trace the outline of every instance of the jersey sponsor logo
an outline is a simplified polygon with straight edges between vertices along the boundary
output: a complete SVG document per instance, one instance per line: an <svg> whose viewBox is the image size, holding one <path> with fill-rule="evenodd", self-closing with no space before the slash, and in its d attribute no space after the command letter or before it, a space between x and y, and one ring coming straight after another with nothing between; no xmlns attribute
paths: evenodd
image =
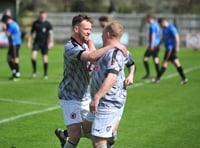
<svg viewBox="0 0 200 148"><path fill-rule="evenodd" d="M75 119L76 117L76 113L72 112L71 115L71 119Z"/></svg>
<svg viewBox="0 0 200 148"><path fill-rule="evenodd" d="M100 132L100 130L98 129L93 128L94 131Z"/></svg>
<svg viewBox="0 0 200 148"><path fill-rule="evenodd" d="M106 129L107 133L108 132L111 130L112 126L107 126Z"/></svg>

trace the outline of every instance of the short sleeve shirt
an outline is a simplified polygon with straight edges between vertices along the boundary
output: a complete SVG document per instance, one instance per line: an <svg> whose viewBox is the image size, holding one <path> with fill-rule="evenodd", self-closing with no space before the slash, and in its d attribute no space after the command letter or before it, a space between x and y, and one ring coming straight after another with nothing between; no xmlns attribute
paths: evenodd
<svg viewBox="0 0 200 148"><path fill-rule="evenodd" d="M84 46L84 47L79 44L72 38L66 43L64 51L64 66L63 79L60 84L59 87L58 95L59 99L72 100L77 100L82 101L85 97L89 91L89 73L88 66L89 62L85 61L81 61L80 58L81 53L88 49L88 47L85 43Z"/></svg>
<svg viewBox="0 0 200 148"><path fill-rule="evenodd" d="M149 26L149 46L151 46L152 42L152 36L153 32L155 35L155 39L153 45L154 47L158 46L158 45L160 41L160 31L159 26L157 22L152 22Z"/></svg>
<svg viewBox="0 0 200 148"><path fill-rule="evenodd" d="M113 73L117 75L117 79L113 86L112 87L100 100L99 104L100 106L104 106L110 108L120 108L124 105L126 97L126 93L124 85L125 76L124 73L124 57L122 53L117 49L111 49L102 57L97 61L98 70L94 71L92 71L91 93L91 97L93 98L97 92L101 87L108 74L109 73Z"/></svg>
<svg viewBox="0 0 200 148"><path fill-rule="evenodd" d="M163 28L164 45L165 45L166 50L171 50L176 48L176 42L175 37L178 33L178 32L174 25L170 24L168 26Z"/></svg>
<svg viewBox="0 0 200 148"><path fill-rule="evenodd" d="M21 35L19 25L18 26L17 22L13 21L8 25L7 30L7 32L11 33L10 34L9 38L8 36L9 44L10 45L21 45Z"/></svg>
<svg viewBox="0 0 200 148"><path fill-rule="evenodd" d="M128 52L128 56L124 57L124 62L127 68L128 67L129 67L135 64L134 60L130 52Z"/></svg>
<svg viewBox="0 0 200 148"><path fill-rule="evenodd" d="M51 26L50 22L46 21L43 22L39 20L37 20L34 22L33 23L31 31L32 35L35 31L36 34L34 42L40 44L47 44L48 39L49 35L49 31L53 29L52 24Z"/></svg>

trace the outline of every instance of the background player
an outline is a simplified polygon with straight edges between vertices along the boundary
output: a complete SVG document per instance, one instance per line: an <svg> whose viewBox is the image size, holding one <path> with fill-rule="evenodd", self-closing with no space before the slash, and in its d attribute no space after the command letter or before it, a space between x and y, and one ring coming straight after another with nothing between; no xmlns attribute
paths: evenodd
<svg viewBox="0 0 200 148"><path fill-rule="evenodd" d="M100 26L103 28L108 24L108 23L113 21L113 17L111 16L101 16L100 18L99 16L99 20L98 18Z"/></svg>
<svg viewBox="0 0 200 148"><path fill-rule="evenodd" d="M147 21L149 24L149 37L148 46L143 58L143 61L146 72L145 77L144 75L143 79L150 78L151 78L150 73L149 65L148 60L151 55L153 58L154 63L156 71L157 75L158 74L159 68L159 59L158 55L159 51L160 33L160 31L159 26L155 20L155 18L153 14L148 14L146 17Z"/></svg>
<svg viewBox="0 0 200 148"><path fill-rule="evenodd" d="M48 72L48 49L53 47L54 44L53 39L53 28L49 21L47 21L47 13L43 11L42 10L39 14L39 19L33 22L32 27L30 34L28 38L28 42L27 44L28 48L30 48L32 43L33 33L36 33L33 45L31 59L33 70L32 76L34 79L37 75L37 66L36 61L38 53L39 50L41 49L42 56L43 60L44 78L44 79L48 79L47 70Z"/></svg>
<svg viewBox="0 0 200 148"><path fill-rule="evenodd" d="M152 80L155 82L159 82L161 77L165 71L168 65L168 61L171 61L175 66L178 72L181 77L181 84L185 84L189 81L188 80L185 76L183 69L177 56L178 51L179 53L180 47L179 49L180 39L179 34L175 26L171 24L170 25L166 19L167 18L159 18L158 22L163 29L163 37L162 41L164 42L165 48L165 53L164 58L162 64L162 66L156 78Z"/></svg>
<svg viewBox="0 0 200 148"><path fill-rule="evenodd" d="M19 67L19 51L21 43L21 35L19 26L16 21L14 21L11 17L11 16L5 14L2 18L3 26L3 32L4 30L8 38L9 42L9 49L7 55L7 61L10 68L12 72L12 76L9 79L16 81L19 80L20 76Z"/></svg>

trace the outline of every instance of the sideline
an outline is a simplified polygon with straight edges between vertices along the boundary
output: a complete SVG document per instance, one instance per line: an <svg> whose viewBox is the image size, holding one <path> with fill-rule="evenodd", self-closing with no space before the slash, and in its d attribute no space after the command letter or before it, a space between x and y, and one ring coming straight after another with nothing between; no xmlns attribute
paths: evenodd
<svg viewBox="0 0 200 148"><path fill-rule="evenodd" d="M52 106L54 107L50 107L42 110L38 110L30 112L29 112L22 114L7 118L6 118L2 120L0 120L0 124L8 122L21 118L34 115L37 114L38 114L51 111L56 110L60 108L60 106Z"/></svg>
<svg viewBox="0 0 200 148"><path fill-rule="evenodd" d="M152 83L150 80L148 80L143 82L137 83L133 83L135 84L127 87L128 89L142 86L145 84ZM179 75L178 73L179 72L175 73L165 76L163 76L162 80L163 80L169 79L175 77ZM200 66L196 66L198 67L192 67L184 70L185 73L188 73L192 71L199 70L200 68Z"/></svg>
<svg viewBox="0 0 200 148"><path fill-rule="evenodd" d="M51 111L56 110L60 108L61 107L57 105L57 106L50 107L42 110L38 110L22 114L18 115L3 119L0 120L0 124L12 121L18 119L25 117L30 116L37 114L38 114ZM148 83L153 83L150 81L146 81L142 83L136 83L133 85L128 87L128 89L136 87L139 87L144 85ZM185 74L186 73L193 71L198 70L200 69L200 66L196 67L194 67L187 69L184 70ZM178 73L175 73L171 74L167 76L163 77L163 79L168 79L178 76ZM31 102L34 104L37 104L33 102ZM17 102L20 103L20 102L21 101ZM13 99L9 99L11 100ZM9 101L11 102L13 101ZM21 102L23 102L22 100Z"/></svg>
<svg viewBox="0 0 200 148"><path fill-rule="evenodd" d="M6 98L0 98L0 101L7 102L15 103L26 104L32 105L45 106L50 106L50 104L40 103L38 103L30 101L18 100Z"/></svg>

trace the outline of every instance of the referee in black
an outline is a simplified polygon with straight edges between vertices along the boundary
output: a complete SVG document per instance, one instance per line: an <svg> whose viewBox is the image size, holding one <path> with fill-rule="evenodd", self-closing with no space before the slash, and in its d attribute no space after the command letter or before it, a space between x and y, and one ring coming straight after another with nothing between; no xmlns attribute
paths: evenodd
<svg viewBox="0 0 200 148"><path fill-rule="evenodd" d="M27 46L30 48L32 44L33 36L34 32L35 34L35 38L33 44L31 59L33 69L32 78L35 78L37 75L37 66L36 62L38 51L41 50L41 52L43 60L44 75L44 79L48 79L47 70L48 72L48 49L52 48L54 44L53 39L53 28L50 22L48 21L47 20L47 13L44 11L40 11L39 16L39 18L35 21L33 22L30 34L28 38Z"/></svg>

